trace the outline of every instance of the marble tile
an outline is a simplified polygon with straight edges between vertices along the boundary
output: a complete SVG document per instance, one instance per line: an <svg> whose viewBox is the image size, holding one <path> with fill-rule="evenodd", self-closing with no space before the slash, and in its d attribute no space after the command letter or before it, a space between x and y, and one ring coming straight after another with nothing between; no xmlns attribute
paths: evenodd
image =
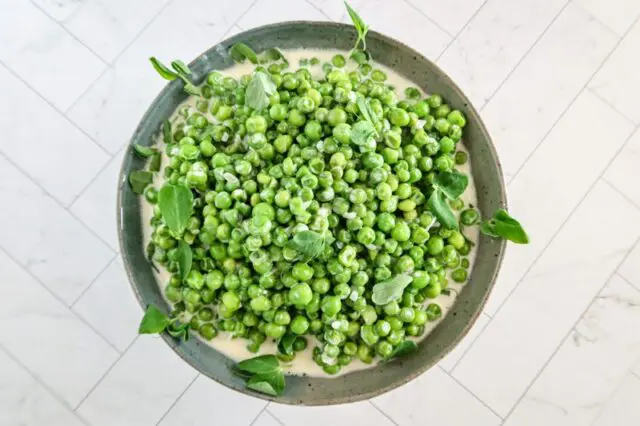
<svg viewBox="0 0 640 426"><path fill-rule="evenodd" d="M439 59L438 63L460 86L476 107L482 107L503 81L532 46L567 2L567 0L528 0L515 2L511 0L488 0L482 8ZM448 2L435 2L445 9L449 9ZM451 8L451 13L458 13L458 8Z"/></svg>
<svg viewBox="0 0 640 426"><path fill-rule="evenodd" d="M131 155L127 149L121 151L111 159L109 163L73 203L70 208L74 215L110 245L113 250L119 251L119 244L117 238L117 229L116 206L118 183L118 178L124 155Z"/></svg>
<svg viewBox="0 0 640 426"><path fill-rule="evenodd" d="M640 394L640 378L633 374L628 374L623 380L619 387L606 404L598 418L593 424L593 426L635 426L640 424L640 406L638 403L638 397Z"/></svg>
<svg viewBox="0 0 640 426"><path fill-rule="evenodd" d="M342 424L353 426L393 426L393 423L389 420L367 401L355 403L322 407L310 407L287 405L270 403L268 408L269 412L285 426L297 426L301 425L310 426L323 426L329 424L333 424L339 419Z"/></svg>
<svg viewBox="0 0 640 426"><path fill-rule="evenodd" d="M405 426L422 426L426 423L447 426L470 425L478 426L499 425L501 420L439 367L434 367L416 379L398 389L392 391L373 399L372 402L391 417L398 424ZM415 409L417 407L424 407L424 411Z"/></svg>
<svg viewBox="0 0 640 426"><path fill-rule="evenodd" d="M258 0L251 8L238 22L238 26L244 30L272 23L295 20L311 20L324 21L328 18L320 12L316 8L306 1L300 1L292 2L288 0Z"/></svg>
<svg viewBox="0 0 640 426"><path fill-rule="evenodd" d="M107 62L111 62L159 12L170 0L136 0L133 8L130 0L85 0L75 11L72 15L63 21L63 26Z"/></svg>
<svg viewBox="0 0 640 426"><path fill-rule="evenodd" d="M264 411L256 420L251 426L282 426L282 424L267 411Z"/></svg>
<svg viewBox="0 0 640 426"><path fill-rule="evenodd" d="M596 417L640 353L640 334L635 327L628 325L640 323L640 291L632 287L619 277L614 275L587 310L560 348L533 384L506 422L506 426L560 425L571 426L590 425ZM616 425L621 423L611 422Z"/></svg>
<svg viewBox="0 0 640 426"><path fill-rule="evenodd" d="M443 359L437 364L447 372L451 372L457 363L480 335L491 319L485 313L481 313L476 322L472 327L469 332L457 346Z"/></svg>
<svg viewBox="0 0 640 426"><path fill-rule="evenodd" d="M347 15L346 9L343 0L306 0L310 3L315 6L319 9L328 17L332 20L340 22L344 19ZM363 0L354 0L349 2L350 6L354 8L358 8L360 3Z"/></svg>
<svg viewBox="0 0 640 426"><path fill-rule="evenodd" d="M117 352L66 307L56 299L3 252L0 251L0 328L0 345L17 359L44 383L72 407L76 405L103 375L117 358ZM0 362L0 369L5 368L2 361ZM4 401L0 395L0 407ZM2 373L2 378L1 382L5 382L5 377Z"/></svg>
<svg viewBox="0 0 640 426"><path fill-rule="evenodd" d="M86 0L30 0L35 4L39 6L42 10L52 18L58 21L63 21L74 13Z"/></svg>
<svg viewBox="0 0 640 426"><path fill-rule="evenodd" d="M3 12L0 21L0 43L3 47L0 51L0 60L23 79L46 99L59 109L64 111L88 88L103 71L106 65L88 49L70 35L59 25L53 21L34 5L28 1L0 0L0 7Z"/></svg>
<svg viewBox="0 0 640 426"><path fill-rule="evenodd" d="M137 330L143 311L135 298L119 255L116 259L111 263L73 306L73 310L83 318L119 351L124 352L137 336Z"/></svg>
<svg viewBox="0 0 640 426"><path fill-rule="evenodd" d="M483 110L483 118L491 133L499 153L506 179L509 181L546 134L579 93L614 46L618 38L582 8L572 3L568 6L551 26Z"/></svg>
<svg viewBox="0 0 640 426"><path fill-rule="evenodd" d="M631 369L630 372L634 374L639 377L640 377L640 357L639 357L634 364Z"/></svg>
<svg viewBox="0 0 640 426"><path fill-rule="evenodd" d="M620 36L624 36L626 32L640 15L640 2L633 0L577 0L578 3Z"/></svg>
<svg viewBox="0 0 640 426"><path fill-rule="evenodd" d="M0 222L9 225L0 227L0 246L7 250L10 254L64 302L68 304L72 303L107 264L113 256L113 251L92 234L66 211L4 158L0 155L0 194L3 199L12 201L3 204L0 214Z"/></svg>
<svg viewBox="0 0 640 426"><path fill-rule="evenodd" d="M445 2L438 0L407 0L435 22L442 28L450 34L455 36L469 21L476 12L485 2L485 0L449 0Z"/></svg>
<svg viewBox="0 0 640 426"><path fill-rule="evenodd" d="M155 425L196 376L197 372L174 353L159 336L142 335L138 338L125 354L79 407L76 411L93 426L138 426Z"/></svg>
<svg viewBox="0 0 640 426"><path fill-rule="evenodd" d="M158 426L209 426L212 422L211 406L215 406L215 422L225 426L246 426L251 423L266 405L265 401L252 397L246 396L238 392L229 389L204 376L200 375L172 408Z"/></svg>
<svg viewBox="0 0 640 426"><path fill-rule="evenodd" d="M166 83L153 69L149 63L148 58L155 55L165 62L179 57L188 62L221 40L231 27L233 23L249 6L251 0L242 0L220 3L207 0L174 0L145 30L117 61L75 105L69 112L69 118L88 133L109 152L115 153L129 140L142 116L150 103Z"/></svg>
<svg viewBox="0 0 640 426"><path fill-rule="evenodd" d="M640 187L636 184L640 176L640 170L637 166L640 162L640 130L638 130L629 141L622 151L618 155L605 173L605 179L617 189L623 193L633 201L636 205L640 206Z"/></svg>
<svg viewBox="0 0 640 426"><path fill-rule="evenodd" d="M632 119L636 124L640 124L640 81L637 77L637 70L640 63L640 59L637 54L640 49L640 22L636 22L630 31L590 83L590 87L624 114Z"/></svg>
<svg viewBox="0 0 640 426"><path fill-rule="evenodd" d="M109 156L92 141L8 71L0 65L0 90L2 94L0 101L0 125L3 130L3 136L0 140L0 152L5 154L28 174L41 186L64 205L68 205L85 187L98 171L108 160Z"/></svg>
<svg viewBox="0 0 640 426"><path fill-rule="evenodd" d="M0 391L0 426L37 426L41 425L54 426L82 426L83 424L74 414L71 410L67 408L53 397L50 393L16 362L0 350Z"/></svg>
<svg viewBox="0 0 640 426"><path fill-rule="evenodd" d="M621 148L633 131L633 126L621 116L589 91L584 91L571 106L508 187L509 210L524 224L531 238L530 244L522 246L509 245L501 271L485 310L490 314L494 314L565 221L569 215ZM573 162L569 172L567 168L567 159L575 156L578 151L580 160ZM601 142L607 140L606 145Z"/></svg>
<svg viewBox="0 0 640 426"><path fill-rule="evenodd" d="M598 182L513 293L453 371L454 376L472 392L502 416L508 413L571 329L576 320L589 305L640 235L640 212L618 193L605 183ZM606 226L593 226L612 212L616 212L616 220L608 222Z"/></svg>
<svg viewBox="0 0 640 426"><path fill-rule="evenodd" d="M618 273L624 278L632 285L640 290L640 244L637 244L633 249L625 260L619 268Z"/></svg>

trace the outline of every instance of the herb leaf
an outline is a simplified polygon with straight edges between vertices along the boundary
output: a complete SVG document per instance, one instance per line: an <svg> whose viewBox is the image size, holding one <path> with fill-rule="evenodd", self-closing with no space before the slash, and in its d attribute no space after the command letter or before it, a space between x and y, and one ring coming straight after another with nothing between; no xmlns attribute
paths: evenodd
<svg viewBox="0 0 640 426"><path fill-rule="evenodd" d="M158 194L158 204L162 217L172 233L177 237L182 234L192 213L193 195L190 189L183 185L175 185L167 184L161 188Z"/></svg>
<svg viewBox="0 0 640 426"><path fill-rule="evenodd" d="M369 28L367 24L365 24L361 17L357 13L345 0L345 5L347 9L348 13L357 32L358 36L354 49L358 48L361 41L364 49L362 50L366 50L366 42L365 38Z"/></svg>
<svg viewBox="0 0 640 426"><path fill-rule="evenodd" d="M173 337L186 341L188 341L190 336L189 331L190 327L190 323L183 323L176 321L168 325L166 329L167 333Z"/></svg>
<svg viewBox="0 0 640 426"><path fill-rule="evenodd" d="M373 138L376 131L372 123L368 121L358 121L352 126L350 135L351 141L355 144L359 146L367 146L369 142Z"/></svg>
<svg viewBox="0 0 640 426"><path fill-rule="evenodd" d="M181 240L177 249L176 255L176 259L178 263L180 276L182 281L184 281L191 270L193 257L191 248L188 244Z"/></svg>
<svg viewBox="0 0 640 426"><path fill-rule="evenodd" d="M288 244L289 246L307 257L312 258L316 257L324 251L325 241L325 237L321 234L311 231L301 231L295 234L292 240L290 240Z"/></svg>
<svg viewBox="0 0 640 426"><path fill-rule="evenodd" d="M405 340L399 344L387 357L385 357L384 361L388 361L398 357L401 357L416 351L418 348L417 344L411 340Z"/></svg>
<svg viewBox="0 0 640 426"><path fill-rule="evenodd" d="M183 88L183 90L189 94L194 96L198 96L201 94L199 89L194 85L186 80L186 78L185 77L185 82Z"/></svg>
<svg viewBox="0 0 640 426"><path fill-rule="evenodd" d="M138 144L134 144L133 149L136 155L142 158L147 158L153 155L156 151L155 149L150 147L144 146Z"/></svg>
<svg viewBox="0 0 640 426"><path fill-rule="evenodd" d="M372 290L372 301L378 305L384 305L390 302L398 299L402 297L404 289L413 281L412 277L403 273L402 275L398 275L388 280L375 284Z"/></svg>
<svg viewBox="0 0 640 426"><path fill-rule="evenodd" d="M165 120L163 124L162 130L163 134L163 139L164 143L168 145L168 144L172 143L172 126L170 121L169 120Z"/></svg>
<svg viewBox="0 0 640 426"><path fill-rule="evenodd" d="M182 61L180 60L175 60L171 62L172 69L173 68L178 74L183 75L188 75L192 73L188 66Z"/></svg>
<svg viewBox="0 0 640 426"><path fill-rule="evenodd" d="M518 244L529 244L529 238L526 232L518 221L509 215L505 209L499 209L494 214L492 219L483 221L480 227L480 231L484 234L497 238L503 238Z"/></svg>
<svg viewBox="0 0 640 426"><path fill-rule="evenodd" d="M279 370L265 374L256 374L247 381L247 388L262 393L273 396L278 396L282 394L285 386L285 381L284 374Z"/></svg>
<svg viewBox="0 0 640 426"><path fill-rule="evenodd" d="M153 155L149 164L149 171L153 172L157 172L160 171L162 158L160 152L155 152Z"/></svg>
<svg viewBox="0 0 640 426"><path fill-rule="evenodd" d="M298 336L292 333L287 333L278 341L278 350L281 354L288 355L293 355L294 351L293 349L293 345Z"/></svg>
<svg viewBox="0 0 640 426"><path fill-rule="evenodd" d="M243 43L236 43L230 48L229 53L233 59L237 62L242 62L247 59L254 64L258 64L259 62L258 58L255 52L247 45Z"/></svg>
<svg viewBox="0 0 640 426"><path fill-rule="evenodd" d="M373 125L379 122L378 116L374 113L370 106L367 102L364 97L360 96L356 99L356 103L363 117Z"/></svg>
<svg viewBox="0 0 640 426"><path fill-rule="evenodd" d="M459 229L457 219L450 206L449 206L440 189L436 187L428 200L427 205L428 209L434 214L440 224L450 229Z"/></svg>
<svg viewBox="0 0 640 426"><path fill-rule="evenodd" d="M255 374L261 374L263 375L279 371L279 364L277 358L273 355L264 355L241 361L236 365L240 370Z"/></svg>
<svg viewBox="0 0 640 426"><path fill-rule="evenodd" d="M154 305L149 305L141 321L138 331L139 334L154 334L161 333L172 322L169 318Z"/></svg>
<svg viewBox="0 0 640 426"><path fill-rule="evenodd" d="M130 185L133 192L137 194L142 194L147 186L152 183L153 179L153 175L151 172L142 170L135 170L130 173L128 179Z"/></svg>
<svg viewBox="0 0 640 426"><path fill-rule="evenodd" d="M157 58L153 57L148 58L154 68L160 75L162 77L167 80L175 80L179 75L173 71L160 62Z"/></svg>
<svg viewBox="0 0 640 426"><path fill-rule="evenodd" d="M246 94L246 105L256 110L261 110L265 108L269 105L269 97L274 94L276 90L276 86L270 76L261 71L254 73L254 74L247 87Z"/></svg>
<svg viewBox="0 0 640 426"><path fill-rule="evenodd" d="M284 59L284 57L280 50L276 48L270 48L263 52L261 56L260 61L261 63L268 62L272 62L277 61L281 59Z"/></svg>
<svg viewBox="0 0 640 426"><path fill-rule="evenodd" d="M454 200L460 197L468 186L469 179L467 175L454 171L451 172L441 172L435 175L434 186L440 189L447 198Z"/></svg>

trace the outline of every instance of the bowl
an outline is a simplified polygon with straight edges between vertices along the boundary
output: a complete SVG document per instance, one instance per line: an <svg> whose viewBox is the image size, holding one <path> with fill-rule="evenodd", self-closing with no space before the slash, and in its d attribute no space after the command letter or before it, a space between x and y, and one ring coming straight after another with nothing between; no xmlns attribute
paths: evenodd
<svg viewBox="0 0 640 426"><path fill-rule="evenodd" d="M409 382L433 366L458 344L475 322L483 307L495 281L502 259L505 245L504 241L481 236L476 258L469 281L444 319L420 344L417 351L405 357L365 370L356 371L334 378L288 376L286 389L281 397L273 398L247 390L243 379L233 374L230 368L235 362L194 337L187 342L176 340L163 333L163 339L184 360L203 374L229 388L261 398L288 404L325 405L353 402L374 397ZM477 112L468 99L449 77L436 65L411 48L391 38L371 30L367 36L367 49L375 60L397 71L426 91L439 93L452 107L463 111L467 118L464 142L469 151L480 211L487 214L507 205L501 168L491 139ZM310 48L349 50L354 46L356 33L353 26L326 22L294 21L264 26L240 33L217 44L190 63L193 78L199 85L211 70L222 70L235 64L226 52L235 42L244 42L258 52L274 47L284 50L303 47ZM117 208L118 232L122 258L133 290L143 309L152 303L168 313L169 309L162 296L145 253L140 212L140 198L132 192L127 182L129 171L143 168L143 161L131 155L126 155L119 175ZM151 104L134 133L130 144L150 145L154 142L162 124L187 97L177 80L167 85Z"/></svg>

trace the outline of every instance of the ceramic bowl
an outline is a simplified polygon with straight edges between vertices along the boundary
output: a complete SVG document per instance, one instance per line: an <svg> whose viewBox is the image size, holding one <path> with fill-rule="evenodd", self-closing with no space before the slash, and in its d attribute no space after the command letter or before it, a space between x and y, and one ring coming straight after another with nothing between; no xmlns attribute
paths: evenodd
<svg viewBox="0 0 640 426"><path fill-rule="evenodd" d="M446 317L419 345L419 350L410 355L392 362L333 378L288 377L285 392L277 401L286 404L325 405L352 402L374 397L404 384L415 378L434 365L457 345L476 321L494 284L504 252L504 242L482 236L479 241L478 253L469 281ZM428 92L440 93L452 107L463 111L467 118L464 141L469 151L480 211L489 215L497 208L507 206L503 178L496 152L484 124L468 99L449 77L432 62L411 48L387 36L372 31L367 34L367 48L375 60L395 70ZM273 47L282 49L305 48L350 50L355 43L355 32L352 26L336 23L299 21L263 26L236 35L216 45L190 63L194 81L201 84L208 72L233 67L233 62L226 52L235 42L244 42L258 52ZM126 155L119 175L117 208L119 241L122 255L128 276L136 297L143 308L152 303L169 312L146 256L143 245L140 200L129 188L126 178L131 170L143 168L143 162L132 155ZM232 389L266 399L273 399L246 390L244 381L230 372L233 361L196 338L183 342L163 335L164 340L179 356L203 374ZM151 145L163 123L187 97L177 80L167 85L152 103L134 133L130 144Z"/></svg>

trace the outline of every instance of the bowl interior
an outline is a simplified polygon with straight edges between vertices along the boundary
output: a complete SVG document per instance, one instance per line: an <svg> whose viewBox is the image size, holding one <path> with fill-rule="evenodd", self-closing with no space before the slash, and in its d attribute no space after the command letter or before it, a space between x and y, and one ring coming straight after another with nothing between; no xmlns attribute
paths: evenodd
<svg viewBox="0 0 640 426"><path fill-rule="evenodd" d="M350 402L370 398L392 389L414 378L436 363L458 343L475 321L482 308L494 282L502 257L505 243L482 236L479 241L478 253L469 281L448 314L435 330L422 341L417 352L387 364L333 378L288 377L285 393L276 400L284 403L313 405L323 405ZM367 47L375 60L394 69L428 92L440 93L452 107L462 110L467 118L464 141L469 150L480 211L487 214L506 204L502 175L495 151L485 127L467 98L443 71L420 54L403 44L376 32L368 32ZM232 66L233 62L227 53L229 47L239 41L245 42L258 52L274 46L283 50L303 47L310 48L350 50L355 41L355 32L352 26L342 24L319 22L288 22L258 28L241 33L220 43L207 51L190 64L194 78L199 84L210 70L221 70ZM143 162L131 155L126 155L119 179L118 202L118 229L122 255L131 284L140 303L145 307L152 303L168 311L145 254L142 238L139 197L131 191L126 181L129 171L143 168ZM232 361L197 339L182 342L163 336L176 353L202 373L224 385L242 392L246 392L243 380L230 372ZM178 82L171 82L156 98L142 119L130 143L152 145L162 124L187 97Z"/></svg>

